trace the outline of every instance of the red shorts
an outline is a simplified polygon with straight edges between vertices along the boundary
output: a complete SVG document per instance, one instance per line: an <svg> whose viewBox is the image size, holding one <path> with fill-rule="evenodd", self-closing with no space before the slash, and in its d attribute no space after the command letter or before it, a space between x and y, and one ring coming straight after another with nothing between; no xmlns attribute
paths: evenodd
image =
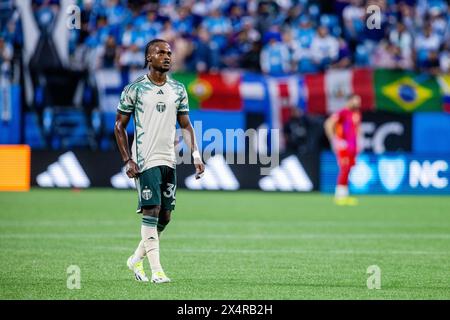
<svg viewBox="0 0 450 320"><path fill-rule="evenodd" d="M345 148L343 149L338 150L336 154L338 163L340 167L347 165L351 167L355 165L356 161L356 153L355 151Z"/></svg>

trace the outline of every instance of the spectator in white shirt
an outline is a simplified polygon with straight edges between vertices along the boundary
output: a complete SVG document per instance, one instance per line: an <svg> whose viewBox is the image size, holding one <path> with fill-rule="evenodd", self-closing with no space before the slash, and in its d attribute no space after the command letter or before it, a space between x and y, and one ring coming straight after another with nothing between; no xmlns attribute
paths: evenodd
<svg viewBox="0 0 450 320"><path fill-rule="evenodd" d="M119 62L122 67L127 67L131 68L136 69L142 68L142 62L145 58L144 54L140 48L136 45L131 45L128 49L123 52L120 57Z"/></svg>
<svg viewBox="0 0 450 320"><path fill-rule="evenodd" d="M432 33L432 28L430 24L427 24L424 29L424 32L417 37L415 41L415 46L417 54L417 61L419 67L426 67L431 56L435 56L439 49L440 45L440 41L438 36Z"/></svg>
<svg viewBox="0 0 450 320"><path fill-rule="evenodd" d="M443 50L442 50L439 55L439 61L440 71L444 73L450 73L450 42L443 45Z"/></svg>
<svg viewBox="0 0 450 320"><path fill-rule="evenodd" d="M345 29L348 38L354 40L358 38L364 24L365 11L362 0L352 0L350 4L345 7L342 13Z"/></svg>
<svg viewBox="0 0 450 320"><path fill-rule="evenodd" d="M314 61L321 70L325 69L338 58L339 48L339 44L338 40L334 37L329 35L328 28L324 26L319 26L317 33L314 37L311 46L311 52Z"/></svg>
<svg viewBox="0 0 450 320"><path fill-rule="evenodd" d="M413 45L413 38L409 31L408 32L405 26L402 22L398 22L395 29L392 30L389 35L389 41L393 44L399 47L401 50L402 55L406 58L411 56Z"/></svg>

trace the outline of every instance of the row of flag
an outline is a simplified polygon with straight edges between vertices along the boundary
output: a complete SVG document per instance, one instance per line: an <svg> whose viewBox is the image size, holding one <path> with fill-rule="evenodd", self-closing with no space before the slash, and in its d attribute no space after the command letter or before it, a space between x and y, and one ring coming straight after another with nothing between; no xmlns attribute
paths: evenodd
<svg viewBox="0 0 450 320"><path fill-rule="evenodd" d="M332 70L319 74L298 75L282 77L271 77L255 74L236 72L226 72L214 74L173 74L172 76L186 85L190 101L190 105L193 109L242 111L268 110L282 112L279 109L289 105L300 107L310 113L327 114L337 111L345 105L346 97L353 93L362 96L362 110L379 110L395 112L438 111L450 110L450 76L446 75L437 77L427 74L396 70L378 69L352 69L350 70Z"/></svg>
<svg viewBox="0 0 450 320"><path fill-rule="evenodd" d="M353 93L362 96L362 110L379 110L395 112L444 111L450 112L450 75L436 76L404 71L381 69L351 69L347 70L330 70L324 73L278 77L270 77L255 73L232 71L226 71L219 73L174 73L170 75L184 84L188 92L190 108L194 110L209 110L258 112L266 114L273 127L278 127L277 122L283 123L285 118L289 116L289 107L298 107L306 112L325 115L341 109L346 104L346 97ZM100 108L107 112L115 112L120 94L126 84L139 76L144 72L128 73L121 73L114 70L100 70L96 74L100 97Z"/></svg>

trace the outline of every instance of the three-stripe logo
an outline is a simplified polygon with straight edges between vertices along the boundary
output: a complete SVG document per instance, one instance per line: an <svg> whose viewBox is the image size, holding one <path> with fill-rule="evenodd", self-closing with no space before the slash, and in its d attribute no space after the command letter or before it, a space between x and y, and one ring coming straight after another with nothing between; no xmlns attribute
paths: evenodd
<svg viewBox="0 0 450 320"><path fill-rule="evenodd" d="M46 171L38 175L35 180L40 187L61 187L88 188L90 185L90 181L78 160L73 152L69 151L60 156L56 162L48 166Z"/></svg>
<svg viewBox="0 0 450 320"><path fill-rule="evenodd" d="M185 179L185 184L188 189L200 190L204 189L209 190L237 190L241 187L238 181L222 155L217 155L210 158L205 166L205 171L204 176L200 179L195 179L195 174L190 176Z"/></svg>
<svg viewBox="0 0 450 320"><path fill-rule="evenodd" d="M279 166L273 169L270 173L270 175L263 178L259 181L259 187L265 191L274 191L278 190L283 191L302 191L304 192L313 190L313 184L311 180L296 156L292 155L283 160Z"/></svg>

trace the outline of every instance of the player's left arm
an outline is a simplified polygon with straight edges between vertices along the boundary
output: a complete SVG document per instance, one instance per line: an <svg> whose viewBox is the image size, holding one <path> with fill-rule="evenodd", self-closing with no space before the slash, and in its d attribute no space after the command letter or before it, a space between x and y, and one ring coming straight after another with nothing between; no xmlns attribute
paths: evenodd
<svg viewBox="0 0 450 320"><path fill-rule="evenodd" d="M194 160L194 165L196 169L196 178L199 179L203 175L205 168L196 144L194 131L188 113L179 113L177 116L177 120L180 127L182 131L183 138L185 142L190 149Z"/></svg>

